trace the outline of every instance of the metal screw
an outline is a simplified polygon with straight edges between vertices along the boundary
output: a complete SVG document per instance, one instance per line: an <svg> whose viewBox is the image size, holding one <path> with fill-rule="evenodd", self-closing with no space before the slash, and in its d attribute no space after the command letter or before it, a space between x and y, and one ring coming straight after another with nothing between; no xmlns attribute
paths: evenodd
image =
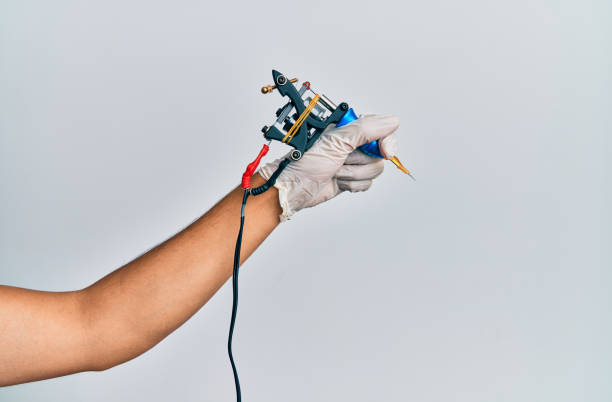
<svg viewBox="0 0 612 402"><path fill-rule="evenodd" d="M298 150L293 150L290 155L291 159L293 159L295 161L300 160L302 156L302 152Z"/></svg>
<svg viewBox="0 0 612 402"><path fill-rule="evenodd" d="M266 94L272 91L276 88L276 85L266 85L268 86L264 86L261 88L261 92L264 94ZM294 83L298 81L298 78L293 78L289 81L292 83ZM285 85L283 84L278 84L281 85ZM283 76L282 76L283 78L285 77ZM286 78L285 79L286 81Z"/></svg>

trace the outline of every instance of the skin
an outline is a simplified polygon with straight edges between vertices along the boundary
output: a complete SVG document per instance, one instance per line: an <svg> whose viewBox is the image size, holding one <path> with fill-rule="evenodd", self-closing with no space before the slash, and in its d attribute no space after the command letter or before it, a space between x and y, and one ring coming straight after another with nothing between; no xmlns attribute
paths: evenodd
<svg viewBox="0 0 612 402"><path fill-rule="evenodd" d="M235 243L239 225L239 214L243 190L237 187L195 222L167 241L84 289L70 292L45 292L0 285L0 386L4 386L55 377L83 371L101 371L135 358L155 345L181 325L200 309L231 276ZM242 264L279 223L280 208L276 187L263 194L249 199L246 209L246 216L241 257ZM258 174L251 180L254 187L265 182Z"/></svg>
<svg viewBox="0 0 612 402"><path fill-rule="evenodd" d="M0 286L0 386L50 378L83 371L101 371L135 358L155 345L195 314L231 276L235 243L240 221L239 213L244 190L236 188L209 211L184 230L152 250L84 289L70 292L47 292ZM386 152L385 140L397 129L399 122L395 116L368 115L349 125L325 132L298 163L288 165L277 183L282 188L286 210L309 207L334 197L342 191L365 191L383 170L383 160L368 157L355 149L360 145L379 138L382 152ZM250 198L246 208L245 230L240 258L242 262L257 248L279 223L280 207L278 190L274 186L264 194ZM253 187L265 183L258 173L252 180ZM276 168L273 163L261 168L270 175Z"/></svg>

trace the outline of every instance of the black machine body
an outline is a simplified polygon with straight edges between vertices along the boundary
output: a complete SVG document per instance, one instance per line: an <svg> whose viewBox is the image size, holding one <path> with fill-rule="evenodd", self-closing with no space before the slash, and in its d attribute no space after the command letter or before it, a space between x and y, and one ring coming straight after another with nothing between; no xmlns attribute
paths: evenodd
<svg viewBox="0 0 612 402"><path fill-rule="evenodd" d="M272 73L274 85L266 87L269 89L262 88L262 92L266 93L273 89L277 89L281 95L288 98L288 103L276 112L277 120L270 126L265 126L262 130L266 139L279 141L288 144L295 149L289 154L293 160L298 160L316 141L325 129L331 124L335 125L339 122L349 109L348 104L344 102L337 106L324 95L316 93L310 89L310 84L307 80L298 88L293 84L296 80L290 80L279 71L273 70Z"/></svg>

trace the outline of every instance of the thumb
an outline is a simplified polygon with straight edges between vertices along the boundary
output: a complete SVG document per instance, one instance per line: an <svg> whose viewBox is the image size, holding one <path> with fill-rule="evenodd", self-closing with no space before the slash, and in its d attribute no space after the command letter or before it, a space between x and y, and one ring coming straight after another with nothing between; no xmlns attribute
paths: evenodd
<svg viewBox="0 0 612 402"><path fill-rule="evenodd" d="M383 157L387 158L391 158L397 154L397 134L394 133L384 138L378 142L380 151Z"/></svg>

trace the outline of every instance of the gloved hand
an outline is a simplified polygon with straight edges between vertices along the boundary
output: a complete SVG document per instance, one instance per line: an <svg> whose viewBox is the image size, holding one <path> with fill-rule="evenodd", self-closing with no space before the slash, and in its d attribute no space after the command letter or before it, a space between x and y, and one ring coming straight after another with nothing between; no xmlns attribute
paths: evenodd
<svg viewBox="0 0 612 402"><path fill-rule="evenodd" d="M279 200L283 211L280 217L281 221L289 219L293 214L301 209L314 206L330 199L344 191L359 192L369 189L373 179L382 173L384 168L384 160L367 156L356 147L378 139L382 156L391 157L395 154L395 136L391 134L399 127L399 119L394 116L366 115L345 126L337 128L328 127L321 135L317 142L307 151L299 161L292 161L279 176L275 185L279 192ZM263 166L258 173L267 180L274 172L286 156Z"/></svg>

